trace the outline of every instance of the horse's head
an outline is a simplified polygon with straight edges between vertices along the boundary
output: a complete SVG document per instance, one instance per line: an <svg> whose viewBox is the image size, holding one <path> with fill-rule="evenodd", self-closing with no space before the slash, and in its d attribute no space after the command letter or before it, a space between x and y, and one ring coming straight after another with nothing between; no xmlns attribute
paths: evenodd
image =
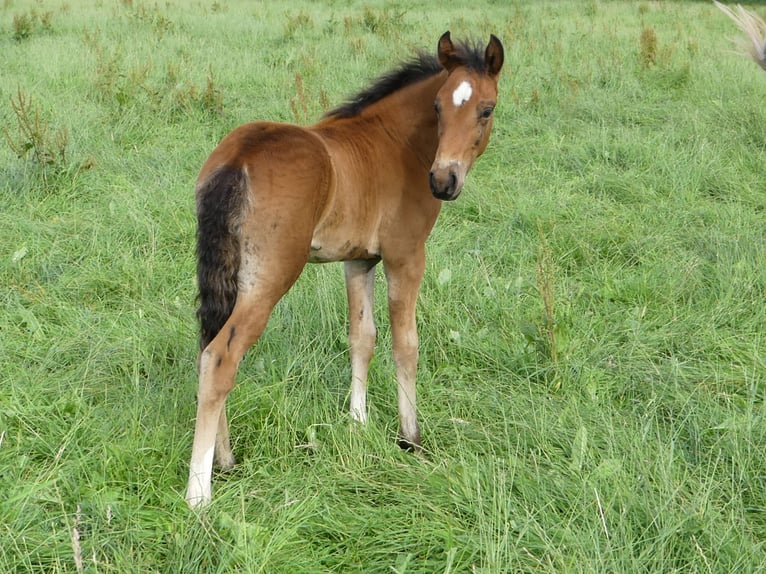
<svg viewBox="0 0 766 574"><path fill-rule="evenodd" d="M439 141L435 159L430 172L430 186L434 197L444 200L454 200L460 194L465 178L473 163L487 146L492 126L494 109L497 100L499 75L504 59L504 50L498 38L492 34L481 62L467 60L453 44L447 31L439 40L438 49L439 62L448 71L448 78L437 94L434 105L438 117Z"/></svg>

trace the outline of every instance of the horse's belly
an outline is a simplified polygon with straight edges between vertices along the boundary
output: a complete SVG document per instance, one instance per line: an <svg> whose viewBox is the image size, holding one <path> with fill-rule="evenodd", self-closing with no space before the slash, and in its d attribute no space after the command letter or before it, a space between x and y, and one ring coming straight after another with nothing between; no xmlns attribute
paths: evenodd
<svg viewBox="0 0 766 574"><path fill-rule="evenodd" d="M376 240L371 238L347 237L333 237L315 233L312 239L309 257L309 261L315 263L355 260L371 260L380 258L379 247Z"/></svg>

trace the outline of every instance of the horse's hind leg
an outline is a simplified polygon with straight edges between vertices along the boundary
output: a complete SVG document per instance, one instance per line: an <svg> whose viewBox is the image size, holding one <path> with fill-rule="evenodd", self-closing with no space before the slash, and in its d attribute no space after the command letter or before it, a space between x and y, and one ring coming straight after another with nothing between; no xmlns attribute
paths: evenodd
<svg viewBox="0 0 766 574"><path fill-rule="evenodd" d="M225 412L225 402L229 392L233 389L238 366L243 356L262 334L274 306L297 278L305 263L305 259L293 257L293 262L279 266L269 266L262 262L263 266L280 272L273 272L267 281L250 275L250 290L240 293L231 315L216 336L202 353L200 357L200 367L197 415L186 499L192 507L211 500L212 465L214 457L225 466L233 464Z"/></svg>
<svg viewBox="0 0 766 574"><path fill-rule="evenodd" d="M216 437L214 458L217 465L226 470L233 468L236 462L231 449L228 423L226 415L226 408L225 403L221 410Z"/></svg>
<svg viewBox="0 0 766 574"><path fill-rule="evenodd" d="M366 397L368 368L374 351L376 332L373 314L373 303L375 268L377 261L346 261L344 266L349 308L349 340L352 377L350 403L350 413L353 419L363 424L367 419Z"/></svg>
<svg viewBox="0 0 766 574"><path fill-rule="evenodd" d="M270 304L251 297L239 297L231 315L221 330L200 356L200 367L197 414L186 498L191 507L211 500L212 466L216 447L221 450L215 457L224 462L233 462L228 438L228 427L224 413L226 397L233 388L238 365L245 353L259 337L263 331L272 308L278 298ZM219 431L225 426L225 435L218 436Z"/></svg>

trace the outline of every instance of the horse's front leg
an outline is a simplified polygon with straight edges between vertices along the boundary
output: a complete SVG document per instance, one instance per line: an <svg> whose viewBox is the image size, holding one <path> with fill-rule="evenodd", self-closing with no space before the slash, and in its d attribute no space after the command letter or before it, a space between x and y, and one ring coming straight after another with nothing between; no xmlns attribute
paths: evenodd
<svg viewBox="0 0 766 574"><path fill-rule="evenodd" d="M424 248L413 253L409 253L400 259L384 262L388 287L388 300L392 338L393 354L396 370L398 396L400 447L419 452L421 445L416 408L416 376L418 357L418 338L416 324L416 301L425 266Z"/></svg>
<svg viewBox="0 0 766 574"><path fill-rule="evenodd" d="M376 330L373 314L373 304L375 269L376 261L346 261L344 265L349 311L349 340L352 377L350 403L350 413L353 419L363 424L367 419L366 399L368 368L375 349Z"/></svg>

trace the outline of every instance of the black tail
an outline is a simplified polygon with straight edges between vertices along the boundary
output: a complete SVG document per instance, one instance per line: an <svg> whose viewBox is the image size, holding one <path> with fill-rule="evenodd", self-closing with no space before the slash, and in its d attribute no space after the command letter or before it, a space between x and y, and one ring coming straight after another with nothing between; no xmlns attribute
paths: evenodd
<svg viewBox="0 0 766 574"><path fill-rule="evenodd" d="M200 324L200 350L204 350L221 329L233 310L238 293L238 273L241 259L239 234L248 184L247 174L240 168L225 166L215 171L197 190L197 275L200 305L197 314Z"/></svg>

